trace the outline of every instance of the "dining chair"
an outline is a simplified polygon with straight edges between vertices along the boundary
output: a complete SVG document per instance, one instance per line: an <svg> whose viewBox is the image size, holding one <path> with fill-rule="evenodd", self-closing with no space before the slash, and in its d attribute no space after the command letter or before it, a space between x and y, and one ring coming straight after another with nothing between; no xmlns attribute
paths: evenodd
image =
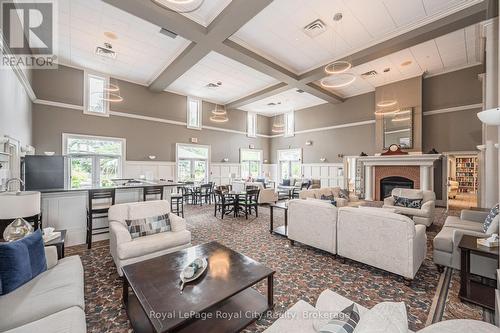
<svg viewBox="0 0 500 333"><path fill-rule="evenodd" d="M256 217L258 217L258 198L260 190L258 189L256 190L250 190L246 191L246 194L239 200L238 205L240 209L244 210L245 214L245 218L248 219L248 214L252 215L252 210L254 210L256 214Z"/></svg>
<svg viewBox="0 0 500 333"><path fill-rule="evenodd" d="M154 194L154 200L158 200L158 196L159 196L159 200L163 200L164 194L164 190L163 186L151 186L147 187L144 187L143 190L143 201L147 201L148 197L149 196L153 196Z"/></svg>
<svg viewBox="0 0 500 333"><path fill-rule="evenodd" d="M229 196L217 188L214 192L215 194L215 201L214 216L217 217L217 212L221 212L221 219L223 219L225 215L227 215L235 212L235 209L236 201L233 197ZM227 209L229 206L229 210Z"/></svg>

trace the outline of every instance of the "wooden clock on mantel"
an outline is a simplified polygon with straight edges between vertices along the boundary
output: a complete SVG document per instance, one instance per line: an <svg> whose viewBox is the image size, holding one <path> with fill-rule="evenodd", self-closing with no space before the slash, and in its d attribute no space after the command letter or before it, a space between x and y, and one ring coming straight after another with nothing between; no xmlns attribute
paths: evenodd
<svg viewBox="0 0 500 333"><path fill-rule="evenodd" d="M384 156L389 155L408 155L408 152L404 152L399 145L395 144L391 144L393 145L390 145L387 151L381 154L382 155Z"/></svg>

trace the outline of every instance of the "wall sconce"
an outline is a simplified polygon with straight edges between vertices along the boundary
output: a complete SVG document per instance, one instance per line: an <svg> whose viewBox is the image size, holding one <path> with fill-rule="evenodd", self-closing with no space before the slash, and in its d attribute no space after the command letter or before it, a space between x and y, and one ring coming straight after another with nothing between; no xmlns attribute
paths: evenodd
<svg viewBox="0 0 500 333"><path fill-rule="evenodd" d="M154 155L150 155L147 157L151 160L155 160L156 158L156 156Z"/></svg>
<svg viewBox="0 0 500 333"><path fill-rule="evenodd" d="M323 164L326 160L326 158L325 157L321 157L320 160Z"/></svg>
<svg viewBox="0 0 500 333"><path fill-rule="evenodd" d="M190 142L193 143L198 143L198 138L192 137L191 139L190 137Z"/></svg>
<svg viewBox="0 0 500 333"><path fill-rule="evenodd" d="M308 146L312 146L313 142L311 141L306 141L305 145Z"/></svg>
<svg viewBox="0 0 500 333"><path fill-rule="evenodd" d="M268 163L268 160L266 159L265 158L264 163Z"/></svg>
<svg viewBox="0 0 500 333"><path fill-rule="evenodd" d="M478 119L479 118L481 122L488 125L499 126L500 126L500 107L496 107L498 108L494 108L482 111L478 113L477 114Z"/></svg>
<svg viewBox="0 0 500 333"><path fill-rule="evenodd" d="M225 157L225 159L224 157L222 161L226 163L229 162L229 158Z"/></svg>
<svg viewBox="0 0 500 333"><path fill-rule="evenodd" d="M345 155L342 153L341 153L337 155L339 159L340 158L344 158Z"/></svg>

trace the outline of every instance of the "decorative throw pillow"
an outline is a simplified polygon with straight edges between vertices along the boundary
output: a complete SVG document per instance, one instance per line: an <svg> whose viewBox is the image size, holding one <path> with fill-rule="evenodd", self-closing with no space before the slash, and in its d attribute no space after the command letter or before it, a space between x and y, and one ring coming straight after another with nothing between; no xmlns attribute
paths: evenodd
<svg viewBox="0 0 500 333"><path fill-rule="evenodd" d="M290 186L290 179L284 179L282 183L283 186Z"/></svg>
<svg viewBox="0 0 500 333"><path fill-rule="evenodd" d="M332 205L336 206L337 204L335 197L332 195L321 195L321 200L329 201Z"/></svg>
<svg viewBox="0 0 500 333"><path fill-rule="evenodd" d="M349 199L349 191L346 189L341 189L339 192L339 197L345 199Z"/></svg>
<svg viewBox="0 0 500 333"><path fill-rule="evenodd" d="M168 213L163 215L155 216L132 220L126 220L130 235L133 239L158 233L166 232L171 230L171 225Z"/></svg>
<svg viewBox="0 0 500 333"><path fill-rule="evenodd" d="M376 305L362 316L356 328L356 333L399 333L408 332L407 314L405 304L402 302L397 303L393 302L383 302Z"/></svg>
<svg viewBox="0 0 500 333"><path fill-rule="evenodd" d="M394 200L394 206L397 206L409 208L420 209L422 206L423 199L413 199L402 197L397 196L393 196Z"/></svg>
<svg viewBox="0 0 500 333"><path fill-rule="evenodd" d="M19 240L8 243L0 243L0 295L4 295L10 293L31 280L47 269L44 246L41 231L37 230L36 232Z"/></svg>
<svg viewBox="0 0 500 333"><path fill-rule="evenodd" d="M320 333L353 333L360 319L359 311L355 303L349 306L344 309L339 313L332 313L332 316L325 316L314 322L313 325L316 331Z"/></svg>
<svg viewBox="0 0 500 333"><path fill-rule="evenodd" d="M499 214L499 204L496 205L496 206L491 209L485 220L483 224L483 231L486 233L488 229L497 215Z"/></svg>
<svg viewBox="0 0 500 333"><path fill-rule="evenodd" d="M296 187L301 188L302 186L302 182L300 181L296 181L294 185Z"/></svg>

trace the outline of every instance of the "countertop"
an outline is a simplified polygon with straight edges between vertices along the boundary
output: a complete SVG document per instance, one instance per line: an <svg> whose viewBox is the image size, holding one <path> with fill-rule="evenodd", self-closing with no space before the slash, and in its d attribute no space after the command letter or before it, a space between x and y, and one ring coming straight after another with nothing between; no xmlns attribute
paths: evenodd
<svg viewBox="0 0 500 333"><path fill-rule="evenodd" d="M134 189L148 187L158 186L171 187L183 186L186 184L181 183L159 180L134 180L130 183L128 179L124 179L123 182L116 182L116 185L108 186L89 187L75 188L67 187L63 188L59 188L36 190L42 193L49 193L72 192L78 192L94 190L103 189Z"/></svg>

